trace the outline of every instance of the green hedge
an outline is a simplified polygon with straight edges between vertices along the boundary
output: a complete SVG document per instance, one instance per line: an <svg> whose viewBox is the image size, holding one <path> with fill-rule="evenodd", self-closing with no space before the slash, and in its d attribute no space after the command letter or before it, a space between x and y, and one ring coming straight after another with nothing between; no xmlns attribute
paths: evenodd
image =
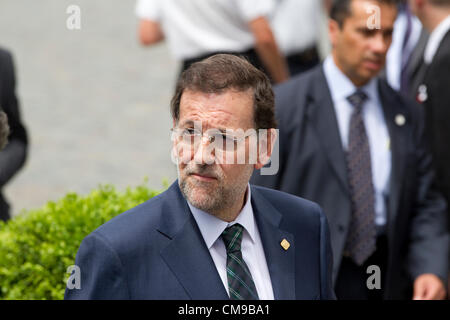
<svg viewBox="0 0 450 320"><path fill-rule="evenodd" d="M119 192L112 186L103 186L84 197L71 192L62 199L56 202L49 202L39 210L33 210L23 213L6 223L0 222L0 300L7 299L63 299L66 283L68 276L67 267L74 264L75 256L82 239L98 227L115 216L147 200L161 192L152 190L144 185L133 188L129 188L124 192Z"/></svg>

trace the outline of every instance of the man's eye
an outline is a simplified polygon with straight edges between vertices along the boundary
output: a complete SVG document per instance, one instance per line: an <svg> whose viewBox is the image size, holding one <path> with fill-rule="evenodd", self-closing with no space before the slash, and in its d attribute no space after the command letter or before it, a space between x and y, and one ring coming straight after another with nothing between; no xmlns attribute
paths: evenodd
<svg viewBox="0 0 450 320"><path fill-rule="evenodd" d="M387 31L383 33L383 36L386 38L392 38L393 34L393 31Z"/></svg>
<svg viewBox="0 0 450 320"><path fill-rule="evenodd" d="M234 146L236 141L235 142L235 138L232 136L226 135L222 135L223 142L224 146Z"/></svg>
<svg viewBox="0 0 450 320"><path fill-rule="evenodd" d="M223 135L223 139L228 143L234 143L235 141L234 137L232 136Z"/></svg>
<svg viewBox="0 0 450 320"><path fill-rule="evenodd" d="M183 135L195 135L196 132L195 129L191 128L187 128L183 130Z"/></svg>
<svg viewBox="0 0 450 320"><path fill-rule="evenodd" d="M367 37L371 37L375 35L376 30L372 30L367 28L361 28L363 29L359 29L359 32L364 35L363 36Z"/></svg>

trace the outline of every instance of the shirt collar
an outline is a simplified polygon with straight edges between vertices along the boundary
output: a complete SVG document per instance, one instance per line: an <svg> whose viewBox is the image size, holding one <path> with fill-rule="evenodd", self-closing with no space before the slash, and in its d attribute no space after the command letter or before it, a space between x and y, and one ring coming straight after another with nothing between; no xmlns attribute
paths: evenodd
<svg viewBox="0 0 450 320"><path fill-rule="evenodd" d="M338 68L334 61L334 59L331 55L326 58L323 66L325 75L334 103L344 100L351 95L358 89L344 73ZM368 95L369 99L375 100L377 99L378 81L376 81L376 76L365 85L359 88L359 89L364 91Z"/></svg>
<svg viewBox="0 0 450 320"><path fill-rule="evenodd" d="M218 218L209 213L208 213L197 208L192 205L187 201L189 207L196 221L202 235L209 250L213 246L217 239L219 239L223 231L228 227L237 223L241 224L248 233L252 242L255 242L255 223L253 211L251 203L251 189L249 184L247 190L246 201L244 206L236 219L229 223Z"/></svg>
<svg viewBox="0 0 450 320"><path fill-rule="evenodd" d="M445 36L450 29L450 16L449 16L441 22L432 32L429 39L425 49L424 58L425 63L429 64L433 61L434 57L437 52L442 41Z"/></svg>

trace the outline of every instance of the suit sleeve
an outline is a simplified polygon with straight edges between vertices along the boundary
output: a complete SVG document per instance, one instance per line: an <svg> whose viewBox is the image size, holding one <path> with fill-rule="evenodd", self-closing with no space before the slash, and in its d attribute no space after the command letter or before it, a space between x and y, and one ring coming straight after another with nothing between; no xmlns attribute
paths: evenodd
<svg viewBox="0 0 450 320"><path fill-rule="evenodd" d="M80 285L81 289L72 289L66 288L65 295L65 300L109 300L130 299L129 292L126 282L126 275L124 274L122 264L115 250L110 246L105 238L94 232L83 240L77 254L75 263L79 268L81 276Z"/></svg>
<svg viewBox="0 0 450 320"><path fill-rule="evenodd" d="M336 298L333 287L332 281L333 263L333 259L330 239L329 228L326 216L325 215L320 207L317 206L319 211L320 219L320 252L321 284L321 300L336 300Z"/></svg>
<svg viewBox="0 0 450 320"><path fill-rule="evenodd" d="M450 131L448 122L450 118L450 92L449 88L450 72L450 53L438 61L432 72L432 82L429 86L429 103L425 103L430 115L429 123L429 128L432 132L433 141L432 141L435 165L437 172L437 178L440 186L446 193L447 200L450 201L450 150L449 146L450 136Z"/></svg>
<svg viewBox="0 0 450 320"><path fill-rule="evenodd" d="M417 115L418 123L416 132L418 133L416 138L417 146L415 154L417 170L417 175L415 183L416 187L416 193L415 210L410 227L410 238L408 263L410 272L413 279L424 273L431 273L439 276L445 284L447 280L448 264L448 251L449 247L447 225L447 209L446 202L437 188L434 171L432 165L432 158L427 145L424 130L423 112L422 108L417 108Z"/></svg>

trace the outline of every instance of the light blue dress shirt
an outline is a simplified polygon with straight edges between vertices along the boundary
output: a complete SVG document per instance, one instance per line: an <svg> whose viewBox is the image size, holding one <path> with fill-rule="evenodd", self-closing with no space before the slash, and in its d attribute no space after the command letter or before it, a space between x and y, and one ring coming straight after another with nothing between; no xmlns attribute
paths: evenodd
<svg viewBox="0 0 450 320"><path fill-rule="evenodd" d="M251 188L248 184L245 204L235 221L229 223L220 219L193 206L188 201L188 205L195 219L218 272L226 290L229 296L226 268L226 261L227 257L225 245L221 237L222 232L228 227L238 223L244 227L243 237L241 245L241 249L244 260L250 270L260 300L274 300L274 295L269 272L262 243L255 219L251 202Z"/></svg>
<svg viewBox="0 0 450 320"><path fill-rule="evenodd" d="M391 170L391 161L390 138L379 97L378 88L378 81L375 77L366 85L360 88L369 96L363 108L363 118L368 138L371 156L372 178L375 194L375 221L377 226L382 227L386 225L387 209L386 200L389 193L389 185ZM332 56L329 56L325 61L323 67L332 98L337 119L340 136L344 150L348 149L349 129L350 121L353 110L353 106L347 101L347 97L351 95L358 89L351 81L336 65Z"/></svg>

